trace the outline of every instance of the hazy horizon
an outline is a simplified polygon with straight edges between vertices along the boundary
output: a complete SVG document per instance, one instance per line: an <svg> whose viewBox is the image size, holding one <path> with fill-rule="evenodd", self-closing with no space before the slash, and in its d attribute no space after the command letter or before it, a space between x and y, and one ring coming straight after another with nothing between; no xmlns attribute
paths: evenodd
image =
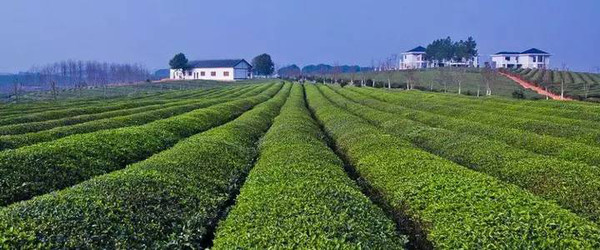
<svg viewBox="0 0 600 250"><path fill-rule="evenodd" d="M170 1L163 0L93 1L59 0L55 1L32 0L6 2L0 10L0 22L2 26L2 38L0 42L0 72L14 73L27 70L32 66L68 59L94 60L121 63L141 63L153 70L168 67L168 60L177 52L184 52L190 60L200 59L242 58L249 60L261 53L269 53L278 65L332 63L370 66L372 59L376 61L447 36L457 40L472 36L476 39L482 62L489 60L489 55L501 51L521 51L534 47L551 53L551 68L561 67L564 62L572 70L589 72L600 65L600 31L594 23L600 10L600 1L521 1L509 0L500 2L480 1L338 1L233 1L203 2L186 0Z"/></svg>

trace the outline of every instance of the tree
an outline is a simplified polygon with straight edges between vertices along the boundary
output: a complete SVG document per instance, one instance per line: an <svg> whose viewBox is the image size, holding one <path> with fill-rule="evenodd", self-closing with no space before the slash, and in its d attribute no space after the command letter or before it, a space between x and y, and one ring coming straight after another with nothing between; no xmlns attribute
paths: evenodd
<svg viewBox="0 0 600 250"><path fill-rule="evenodd" d="M270 55L269 55L265 53L255 57L252 61L253 71L254 69L255 74L259 75L268 76L273 74L274 70L274 64L272 60Z"/></svg>
<svg viewBox="0 0 600 250"><path fill-rule="evenodd" d="M561 88L560 99L563 100L564 98L564 93L566 82L564 78L565 77L561 78ZM562 66L562 71L564 72L568 72L569 70L566 63L563 63Z"/></svg>
<svg viewBox="0 0 600 250"><path fill-rule="evenodd" d="M493 85L496 80L497 80L498 76L498 74L495 69L492 68L488 66L483 69L482 74L483 80L486 85L486 95L489 96L492 94L491 85Z"/></svg>
<svg viewBox="0 0 600 250"><path fill-rule="evenodd" d="M182 53L178 53L170 60L169 64L171 68L172 69L177 70L181 70L182 73L185 74L184 71L188 66L188 60L184 54Z"/></svg>
<svg viewBox="0 0 600 250"><path fill-rule="evenodd" d="M454 81L457 83L458 87L458 92L459 96L461 94L462 86L463 81L467 78L467 72L466 67L461 67L456 70L456 76L454 77Z"/></svg>
<svg viewBox="0 0 600 250"><path fill-rule="evenodd" d="M280 77L287 78L291 78L298 79L301 77L302 73L300 69L297 65L293 64L288 66L283 67L278 70L278 74Z"/></svg>
<svg viewBox="0 0 600 250"><path fill-rule="evenodd" d="M465 44L467 52L468 57L470 58L478 56L477 44L473 37L469 36L465 42Z"/></svg>

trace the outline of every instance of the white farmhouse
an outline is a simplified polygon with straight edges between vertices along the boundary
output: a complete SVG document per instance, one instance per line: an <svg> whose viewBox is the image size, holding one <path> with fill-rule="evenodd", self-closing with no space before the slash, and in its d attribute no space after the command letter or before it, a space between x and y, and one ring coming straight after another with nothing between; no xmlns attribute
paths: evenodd
<svg viewBox="0 0 600 250"><path fill-rule="evenodd" d="M550 54L541 50L534 48L521 52L508 52L504 51L491 55L492 63L492 67L497 68L514 68L537 69L548 69L550 61Z"/></svg>
<svg viewBox="0 0 600 250"><path fill-rule="evenodd" d="M245 59L232 59L230 60L202 60L189 62L187 68L184 72L180 69L170 69L170 79L175 80L208 80L229 81L242 80L252 78L251 68L252 69L251 65Z"/></svg>
<svg viewBox="0 0 600 250"><path fill-rule="evenodd" d="M400 62L400 66L399 67L401 70L406 69L416 69L427 68L428 64L426 60L425 59L425 54L426 48L422 47L423 46L419 46L415 48L407 51L401 54Z"/></svg>
<svg viewBox="0 0 600 250"><path fill-rule="evenodd" d="M453 60L449 60L435 61L426 59L426 48L419 46L401 54L399 66L399 70L414 69L432 68L439 67L478 67L479 64L478 57L476 56L472 58L464 58L460 61Z"/></svg>

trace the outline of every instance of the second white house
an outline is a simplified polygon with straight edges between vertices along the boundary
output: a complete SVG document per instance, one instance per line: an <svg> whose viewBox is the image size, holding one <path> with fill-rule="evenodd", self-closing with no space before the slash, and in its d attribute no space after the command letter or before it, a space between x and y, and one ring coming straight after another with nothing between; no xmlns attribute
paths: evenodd
<svg viewBox="0 0 600 250"><path fill-rule="evenodd" d="M229 59L227 60L204 60L190 61L188 64L187 69L183 70L179 69L170 69L170 79L175 80L208 80L229 81L242 80L252 78L252 67L245 59Z"/></svg>
<svg viewBox="0 0 600 250"><path fill-rule="evenodd" d="M492 68L514 68L537 69L548 69L550 62L550 54L544 51L534 48L521 52L508 52L504 51L491 55L492 63Z"/></svg>

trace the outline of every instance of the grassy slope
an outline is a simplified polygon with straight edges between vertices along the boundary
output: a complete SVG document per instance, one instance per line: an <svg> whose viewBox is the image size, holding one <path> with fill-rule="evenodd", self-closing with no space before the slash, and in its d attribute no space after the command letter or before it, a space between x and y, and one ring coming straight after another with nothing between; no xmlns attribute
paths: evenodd
<svg viewBox="0 0 600 250"><path fill-rule="evenodd" d="M509 79L504 77L501 77L491 86L492 90L492 95L497 95L507 97L512 97L513 91L520 89L524 92L526 98L541 98L541 96L534 92L523 88ZM481 84L481 93L485 94L485 86L482 80L482 75L478 70L474 69L466 73L462 82L462 93L476 95L480 82ZM437 69L420 70L417 74L418 84L416 85L428 90L432 84L434 91L443 91L444 87L437 79L439 78L439 70ZM404 87L406 79L406 72L401 71L393 72L392 81L392 87ZM371 78L373 74L375 75L374 79L378 82L387 82L387 74L381 73L367 73L367 78ZM459 92L457 83L447 82L448 92L455 93ZM451 73L453 77L458 77L458 73L452 72ZM343 76L346 79L350 79L351 75L347 74ZM360 79L360 76L356 76L356 79Z"/></svg>

